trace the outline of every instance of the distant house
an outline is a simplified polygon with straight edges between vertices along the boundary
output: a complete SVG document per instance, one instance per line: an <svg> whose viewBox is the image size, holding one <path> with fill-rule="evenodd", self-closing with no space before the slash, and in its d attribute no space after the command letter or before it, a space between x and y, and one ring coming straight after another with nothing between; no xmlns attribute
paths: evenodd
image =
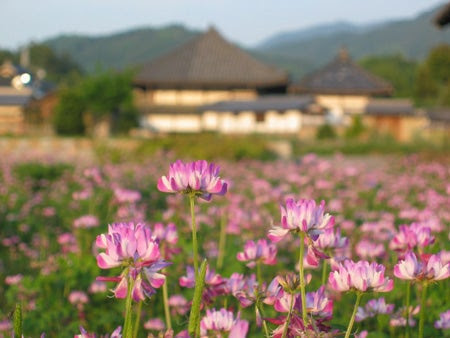
<svg viewBox="0 0 450 338"><path fill-rule="evenodd" d="M309 94L314 95L317 103L329 110L331 117L341 123L345 115L359 114L363 113L371 97L376 96L390 96L394 88L390 84L363 69L352 61L346 49L342 48L335 59L321 69L306 76L300 82L293 84L290 88L290 92L301 94Z"/></svg>
<svg viewBox="0 0 450 338"><path fill-rule="evenodd" d="M399 141L410 141L415 135L423 130L427 124L427 119L425 115L415 109L412 103L409 99L370 99L365 108L363 118L365 124L380 134L389 134Z"/></svg>
<svg viewBox="0 0 450 338"><path fill-rule="evenodd" d="M191 40L184 45L161 57L144 65L134 80L135 96L137 106L144 115L142 122L143 126L154 131L198 132L202 128L198 121L201 113L199 107L221 101L240 100L253 100L262 95L281 93L285 93L288 83L288 76L286 72L259 61L238 47L225 40L215 29L210 28L207 32Z"/></svg>
<svg viewBox="0 0 450 338"><path fill-rule="evenodd" d="M24 108L32 98L32 90L20 84L20 76L17 75L11 63L8 62L0 66L0 134L13 134L15 135L24 133L24 114L23 112ZM15 82L16 86L12 86Z"/></svg>

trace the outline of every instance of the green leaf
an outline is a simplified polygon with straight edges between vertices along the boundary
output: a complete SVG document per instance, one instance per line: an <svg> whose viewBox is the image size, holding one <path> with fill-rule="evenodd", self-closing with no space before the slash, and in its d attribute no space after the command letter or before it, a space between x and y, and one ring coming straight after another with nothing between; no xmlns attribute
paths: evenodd
<svg viewBox="0 0 450 338"><path fill-rule="evenodd" d="M189 320L188 331L190 336L197 337L198 335L197 333L199 329L200 317L200 309L205 280L207 265L206 259L202 262L199 273L196 277L196 281L193 300Z"/></svg>
<svg viewBox="0 0 450 338"><path fill-rule="evenodd" d="M13 318L14 326L14 337L19 338L23 337L22 336L22 309L20 304L16 304L15 310L14 313L14 320Z"/></svg>

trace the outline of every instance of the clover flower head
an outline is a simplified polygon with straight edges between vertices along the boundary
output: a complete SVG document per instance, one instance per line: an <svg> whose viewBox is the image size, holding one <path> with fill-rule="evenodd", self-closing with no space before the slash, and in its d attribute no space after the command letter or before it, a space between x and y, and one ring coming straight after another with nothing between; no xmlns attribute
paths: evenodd
<svg viewBox="0 0 450 338"><path fill-rule="evenodd" d="M185 163L180 160L178 160L171 164L169 170L169 174L160 178L157 185L158 189L163 192L174 193L193 194L205 200L209 201L213 194L224 195L227 191L228 184L223 180L219 176L220 167L212 163L208 164L206 160L201 160Z"/></svg>

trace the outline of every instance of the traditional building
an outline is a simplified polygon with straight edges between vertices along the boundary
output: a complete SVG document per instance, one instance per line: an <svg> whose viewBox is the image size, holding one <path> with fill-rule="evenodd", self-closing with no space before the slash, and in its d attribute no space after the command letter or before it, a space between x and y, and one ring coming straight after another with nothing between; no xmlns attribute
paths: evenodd
<svg viewBox="0 0 450 338"><path fill-rule="evenodd" d="M412 103L409 99L370 99L365 108L363 118L365 124L378 133L383 134L388 134L395 138L398 141L410 141L416 136L423 131L427 124L427 120L426 115L415 109Z"/></svg>
<svg viewBox="0 0 450 338"><path fill-rule="evenodd" d="M285 93L288 83L288 74L283 71L259 61L238 47L225 40L215 29L211 28L205 33L191 40L184 45L161 57L144 65L134 81L136 104L145 117L142 122L144 127L157 131L178 131L195 132L200 130L199 123L200 106L216 103L220 101L257 99L260 95L279 93Z"/></svg>
<svg viewBox="0 0 450 338"><path fill-rule="evenodd" d="M321 69L305 77L298 83L291 86L290 91L294 93L309 94L314 95L317 103L329 110L330 114L337 122L341 122L345 115L359 114L364 112L370 98L374 96L388 96L393 92L393 87L388 83L363 69L352 61L346 49L342 47L337 57Z"/></svg>

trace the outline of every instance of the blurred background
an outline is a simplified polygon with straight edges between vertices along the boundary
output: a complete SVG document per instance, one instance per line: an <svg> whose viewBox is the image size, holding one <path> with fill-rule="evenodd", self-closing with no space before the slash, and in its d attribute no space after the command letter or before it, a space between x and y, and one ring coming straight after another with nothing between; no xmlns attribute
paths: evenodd
<svg viewBox="0 0 450 338"><path fill-rule="evenodd" d="M450 129L450 3L442 1L375 1L368 3L353 1L338 4L330 0L307 3L288 1L241 2L188 0L159 2L83 1L63 3L55 1L2 1L3 27L0 39L0 149L4 152L22 152L22 147L52 152L60 148L62 152L98 149L102 152L123 149L121 156L148 154L160 148L212 158L221 142L225 142L233 158L272 153L278 156L290 156L295 153L322 152L414 151L421 149L441 151L448 148ZM199 154L195 141L206 150Z"/></svg>

